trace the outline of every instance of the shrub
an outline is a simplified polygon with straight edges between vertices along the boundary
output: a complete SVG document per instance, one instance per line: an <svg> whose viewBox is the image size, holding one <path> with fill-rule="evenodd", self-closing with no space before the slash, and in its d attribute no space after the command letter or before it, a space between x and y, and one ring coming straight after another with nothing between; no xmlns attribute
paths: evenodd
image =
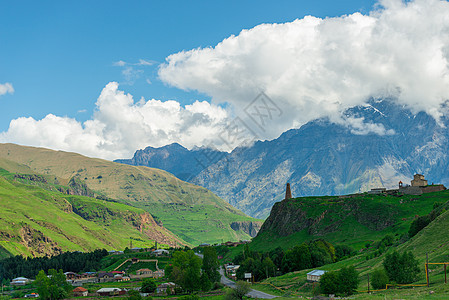
<svg viewBox="0 0 449 300"><path fill-rule="evenodd" d="M419 272L418 263L414 256L411 252L404 252L400 255L396 250L392 253L386 255L383 265L388 276L390 280L400 284L406 284L414 282Z"/></svg>
<svg viewBox="0 0 449 300"><path fill-rule="evenodd" d="M373 272L370 279L371 279L370 282L373 288L376 289L382 289L386 288L386 284L388 284L389 280L388 276L384 268L380 269L378 269Z"/></svg>

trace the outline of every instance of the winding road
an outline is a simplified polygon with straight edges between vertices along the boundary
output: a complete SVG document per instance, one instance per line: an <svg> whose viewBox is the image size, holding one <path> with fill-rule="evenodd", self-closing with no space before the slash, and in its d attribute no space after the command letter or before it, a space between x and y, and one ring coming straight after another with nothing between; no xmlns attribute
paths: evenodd
<svg viewBox="0 0 449 300"><path fill-rule="evenodd" d="M272 299L277 297L279 296L276 296L259 291L252 289L251 290L247 295L247 296L252 298L267 299ZM220 282L225 285L229 287L234 288L236 287L236 283L233 281L227 278L224 274L224 271L221 267L219 271L220 272L221 278Z"/></svg>
<svg viewBox="0 0 449 300"><path fill-rule="evenodd" d="M245 295L252 298L267 299L273 299L279 297L273 295L262 292L257 290L251 289L249 293ZM236 283L225 276L223 268L220 265L220 269L219 272L221 276L221 278L220 282L226 286L231 287L229 288L234 288L236 287ZM201 258L203 258L203 254L198 253L194 253Z"/></svg>

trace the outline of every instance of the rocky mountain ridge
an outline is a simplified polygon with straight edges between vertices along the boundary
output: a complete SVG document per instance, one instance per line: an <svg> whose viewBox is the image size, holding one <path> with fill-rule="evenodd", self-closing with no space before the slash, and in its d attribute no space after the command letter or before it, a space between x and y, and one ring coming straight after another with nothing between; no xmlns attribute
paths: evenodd
<svg viewBox="0 0 449 300"><path fill-rule="evenodd" d="M438 124L434 118L423 112L414 114L406 108L397 104L394 99L371 99L366 105L354 107L345 111L341 117L348 122L337 124L327 119L319 119L308 123L297 129L288 130L276 139L269 141L259 141L247 148L237 148L223 159L209 165L189 181L207 188L251 216L262 218L267 217L274 203L283 199L286 182L290 182L293 196L328 195L340 195L366 191L376 187L394 188L399 181L408 182L412 179L414 173L423 173L430 182L449 184L448 166L449 134L444 126L449 125L447 118L441 118ZM169 155L165 160L171 160Z"/></svg>

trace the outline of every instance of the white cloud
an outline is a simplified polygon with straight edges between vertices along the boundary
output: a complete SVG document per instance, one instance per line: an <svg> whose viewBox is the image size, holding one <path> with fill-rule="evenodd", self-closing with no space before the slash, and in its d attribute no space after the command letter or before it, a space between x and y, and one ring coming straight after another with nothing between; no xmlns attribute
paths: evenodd
<svg viewBox="0 0 449 300"><path fill-rule="evenodd" d="M360 135L364 135L372 133L379 135L394 135L396 132L392 129L387 130L383 124L379 124L370 122L365 122L363 117L359 118L349 117L344 119L340 122L347 126L353 134Z"/></svg>
<svg viewBox="0 0 449 300"><path fill-rule="evenodd" d="M113 63L113 66L120 67L122 68L122 72L121 72L125 80L123 84L133 85L137 79L139 79L144 72L143 68L146 67L154 65L156 62L151 60L139 59L140 60L136 63L131 63L121 60L118 61Z"/></svg>
<svg viewBox="0 0 449 300"><path fill-rule="evenodd" d="M14 89L11 83L3 83L5 84L0 84L0 96L4 95L8 93L12 94L13 92L14 94Z"/></svg>
<svg viewBox="0 0 449 300"><path fill-rule="evenodd" d="M40 120L22 117L11 121L8 131L0 133L0 142L9 142L28 145L46 147L59 150L73 151L90 156L111 159L131 157L135 150L151 145L156 147L175 142L190 147L212 143L218 147L223 145L218 136L229 121L228 112L224 109L206 102L197 101L190 105L183 107L176 101L142 100L135 102L132 96L119 90L117 83L111 82L102 91L96 102L96 109L92 118L82 124L73 118L55 116L51 114Z"/></svg>
<svg viewBox="0 0 449 300"><path fill-rule="evenodd" d="M395 94L399 102L415 111L426 111L438 119L441 114L440 104L449 98L449 5L448 1L418 0L405 3L399 0L382 0L376 10L367 15L356 13L339 17L322 19L310 16L283 24L263 24L242 32L237 36L231 36L212 48L200 48L169 55L166 63L160 66L159 77L168 84L186 90L197 90L212 97L213 103L230 103L238 113L262 90L282 109L283 114L272 127L266 128L265 138L272 138L289 128L296 127L313 119L326 116L335 121L341 121L341 112L346 108L363 104L370 97ZM359 125L354 132L375 132L388 134L385 129L375 124ZM347 120L350 127L361 120Z"/></svg>
<svg viewBox="0 0 449 300"><path fill-rule="evenodd" d="M128 84L132 85L144 72L143 70L137 69L131 66L127 66L129 67L125 67L122 71L122 75L124 76L125 80L124 84Z"/></svg>
<svg viewBox="0 0 449 300"><path fill-rule="evenodd" d="M139 59L139 62L135 65L147 66L151 66L155 64L155 62L153 61L141 59Z"/></svg>
<svg viewBox="0 0 449 300"><path fill-rule="evenodd" d="M113 66L117 66L122 67L126 65L127 63L124 61L120 60L118 61L113 63Z"/></svg>

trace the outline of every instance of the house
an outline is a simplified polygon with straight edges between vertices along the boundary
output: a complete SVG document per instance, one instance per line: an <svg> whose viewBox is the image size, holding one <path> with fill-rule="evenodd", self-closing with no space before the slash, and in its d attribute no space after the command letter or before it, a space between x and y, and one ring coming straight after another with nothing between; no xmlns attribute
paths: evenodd
<svg viewBox="0 0 449 300"><path fill-rule="evenodd" d="M307 279L308 281L317 282L319 281L321 277L326 271L320 270L314 270L308 273L307 274Z"/></svg>
<svg viewBox="0 0 449 300"><path fill-rule="evenodd" d="M139 259L135 257L131 259L131 262L134 264L139 262Z"/></svg>
<svg viewBox="0 0 449 300"><path fill-rule="evenodd" d="M129 250L132 252L143 252L144 250L144 249L139 247L135 247Z"/></svg>
<svg viewBox="0 0 449 300"><path fill-rule="evenodd" d="M96 293L100 296L113 296L122 295L126 294L126 291L119 288L102 288L98 290L97 291Z"/></svg>
<svg viewBox="0 0 449 300"><path fill-rule="evenodd" d="M24 277L17 277L12 280L10 284L14 286L23 286L27 284L32 282L33 281L29 279Z"/></svg>
<svg viewBox="0 0 449 300"><path fill-rule="evenodd" d="M207 247L211 245L207 243L203 243L198 246L200 247Z"/></svg>
<svg viewBox="0 0 449 300"><path fill-rule="evenodd" d="M156 271L153 271L153 273L152 277L155 278L160 278L165 276L165 271L166 270L160 269Z"/></svg>
<svg viewBox="0 0 449 300"><path fill-rule="evenodd" d="M126 273L123 271L113 271L110 273L115 274L123 275Z"/></svg>
<svg viewBox="0 0 449 300"><path fill-rule="evenodd" d="M163 283L158 286L156 292L159 294L163 293L168 294L173 294L175 290L176 284L172 282L167 282L169 283Z"/></svg>
<svg viewBox="0 0 449 300"><path fill-rule="evenodd" d="M145 268L144 269L140 269L136 271L136 274L139 275L149 275L150 278L153 274L153 271L149 269Z"/></svg>
<svg viewBox="0 0 449 300"><path fill-rule="evenodd" d="M226 275L230 278L234 280L236 280L236 273L240 266L241 265L226 265L225 267L226 271Z"/></svg>
<svg viewBox="0 0 449 300"><path fill-rule="evenodd" d="M114 275L112 272L102 272L98 273L98 278L99 282L102 282L113 281L114 277L115 273Z"/></svg>
<svg viewBox="0 0 449 300"><path fill-rule="evenodd" d="M74 279L78 279L82 277L82 276L76 273L72 272L65 272L64 275L65 275L67 279L73 280Z"/></svg>
<svg viewBox="0 0 449 300"><path fill-rule="evenodd" d="M88 293L88 290L82 287L78 287L73 290L73 295L76 297L86 297Z"/></svg>
<svg viewBox="0 0 449 300"><path fill-rule="evenodd" d="M169 255L169 251L164 249L158 249L156 250L155 250L151 253L154 254L156 256L158 256Z"/></svg>
<svg viewBox="0 0 449 300"><path fill-rule="evenodd" d="M97 273L96 275L96 272L86 272L82 274L82 278L92 278L96 277Z"/></svg>

